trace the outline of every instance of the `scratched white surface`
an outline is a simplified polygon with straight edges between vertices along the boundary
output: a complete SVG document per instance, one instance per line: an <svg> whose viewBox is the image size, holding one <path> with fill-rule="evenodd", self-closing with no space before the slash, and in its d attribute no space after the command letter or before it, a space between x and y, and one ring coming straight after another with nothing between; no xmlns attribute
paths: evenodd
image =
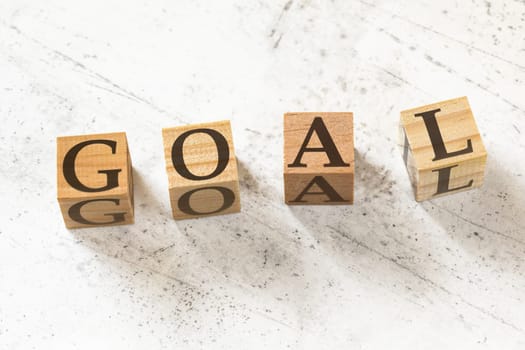
<svg viewBox="0 0 525 350"><path fill-rule="evenodd" d="M525 162L525 4L523 0L494 1L372 1L227 1L5 0L0 3L0 208L0 349L525 349ZM400 110L467 94L489 155L484 187L477 190L416 204L396 141ZM55 197L55 136L126 130L135 169L136 224L128 226L67 231L64 227ZM161 140L161 127L231 118L241 177L242 214L178 222L171 220ZM352 207L286 207L282 199L282 113L300 111L351 111L355 112L356 202Z"/></svg>

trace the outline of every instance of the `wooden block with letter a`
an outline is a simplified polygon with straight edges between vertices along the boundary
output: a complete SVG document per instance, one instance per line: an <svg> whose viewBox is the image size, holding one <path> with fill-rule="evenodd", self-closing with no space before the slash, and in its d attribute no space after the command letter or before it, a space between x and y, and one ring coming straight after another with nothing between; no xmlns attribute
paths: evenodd
<svg viewBox="0 0 525 350"><path fill-rule="evenodd" d="M168 178L170 199L174 219L184 219L240 212L240 196L237 164L234 149L231 128L229 120L209 123L169 128L162 129L167 174Z"/></svg>
<svg viewBox="0 0 525 350"><path fill-rule="evenodd" d="M132 165L125 133L110 133L104 134L57 137L57 197L66 227L75 228L129 224L133 223L134 219Z"/></svg>
<svg viewBox="0 0 525 350"><path fill-rule="evenodd" d="M487 155L467 98L462 97L408 110L401 112L400 131L399 141L403 156L415 193L416 200L421 201L449 194L467 190L482 186Z"/></svg>
<svg viewBox="0 0 525 350"><path fill-rule="evenodd" d="M284 195L286 204L294 205L321 204L342 205L353 203L354 183L354 152L353 129L353 114L349 112L307 112L303 113L285 113L284 118Z"/></svg>

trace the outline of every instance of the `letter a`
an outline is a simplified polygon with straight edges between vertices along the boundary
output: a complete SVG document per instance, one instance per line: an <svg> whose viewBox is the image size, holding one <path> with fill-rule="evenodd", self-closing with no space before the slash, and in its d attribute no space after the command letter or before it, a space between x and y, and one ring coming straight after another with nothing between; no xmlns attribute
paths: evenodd
<svg viewBox="0 0 525 350"><path fill-rule="evenodd" d="M324 164L324 167L350 167L350 164L344 162L340 154L321 117L315 117L303 143L293 163L287 165L290 167L307 167L307 165L301 162L302 157L305 152L326 152L330 162L328 164ZM315 131L323 147L307 147Z"/></svg>

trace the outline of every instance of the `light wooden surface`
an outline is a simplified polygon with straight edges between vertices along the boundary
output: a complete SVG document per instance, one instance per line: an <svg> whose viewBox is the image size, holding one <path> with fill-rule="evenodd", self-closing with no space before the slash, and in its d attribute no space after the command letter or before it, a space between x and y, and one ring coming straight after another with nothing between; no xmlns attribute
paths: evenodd
<svg viewBox="0 0 525 350"><path fill-rule="evenodd" d="M0 2L0 199L0 347L11 349L462 349L523 349L525 345L525 214L524 113L525 52L523 42L525 4L520 0L459 2L450 0L348 1L125 1L5 0ZM416 203L396 139L401 110L467 95L489 157L483 188ZM126 131L133 162L135 190L135 225L66 231L56 199L56 136L113 132ZM287 206L282 199L283 113L289 111L353 111L355 131L355 198L353 206ZM163 127L231 119L241 187L242 213L175 222L170 207L161 133Z"/></svg>
<svg viewBox="0 0 525 350"><path fill-rule="evenodd" d="M401 110L400 131L400 143L411 181L415 190L415 199L420 201L473 189L482 186L484 177L487 154L467 97L462 97L402 111ZM431 114L436 125L428 128L421 115L430 111L435 111Z"/></svg>
<svg viewBox="0 0 525 350"><path fill-rule="evenodd" d="M287 204L296 205L317 205L321 204L336 205L349 205L353 203L354 183L354 151L353 116L351 112L344 113L332 112L304 112L300 113L285 113L283 123L283 161L284 199Z"/></svg>
<svg viewBox="0 0 525 350"><path fill-rule="evenodd" d="M119 225L133 224L134 219L132 164L125 132L115 133L57 137L56 167L57 179L57 197L66 227L71 228L85 228L118 224Z"/></svg>
<svg viewBox="0 0 525 350"><path fill-rule="evenodd" d="M239 178L230 122L226 120L222 121L167 128L162 129L163 141L171 207L174 218L179 220L214 215L221 215L240 212L240 203Z"/></svg>

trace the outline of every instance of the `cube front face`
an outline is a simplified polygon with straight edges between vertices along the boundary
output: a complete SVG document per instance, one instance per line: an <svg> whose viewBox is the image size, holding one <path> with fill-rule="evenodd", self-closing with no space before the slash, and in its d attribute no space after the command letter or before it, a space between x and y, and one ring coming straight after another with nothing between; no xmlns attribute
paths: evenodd
<svg viewBox="0 0 525 350"><path fill-rule="evenodd" d="M233 213L240 211L240 196L237 164L233 144L231 128L229 120L209 123L162 129L163 136L164 150L169 187L170 199L174 219L186 219L214 215Z"/></svg>
<svg viewBox="0 0 525 350"><path fill-rule="evenodd" d="M354 169L353 120L353 114L349 112L307 112L305 113L285 113L284 119L284 195L286 203L292 205L327 204L336 205L353 204Z"/></svg>
<svg viewBox="0 0 525 350"><path fill-rule="evenodd" d="M455 99L441 102L401 112L400 133L400 145L402 149L404 159L415 193L417 202L482 186L487 155L468 102L466 96Z"/></svg>
<svg viewBox="0 0 525 350"><path fill-rule="evenodd" d="M134 222L132 167L125 133L111 133L105 134L57 137L57 196L66 227L71 228L77 228L129 224Z"/></svg>
<svg viewBox="0 0 525 350"><path fill-rule="evenodd" d="M284 174L285 192L285 200L288 205L306 205L310 204L321 205L344 205L353 203L353 194L354 174L337 173L335 174L314 174L310 175L300 174Z"/></svg>

